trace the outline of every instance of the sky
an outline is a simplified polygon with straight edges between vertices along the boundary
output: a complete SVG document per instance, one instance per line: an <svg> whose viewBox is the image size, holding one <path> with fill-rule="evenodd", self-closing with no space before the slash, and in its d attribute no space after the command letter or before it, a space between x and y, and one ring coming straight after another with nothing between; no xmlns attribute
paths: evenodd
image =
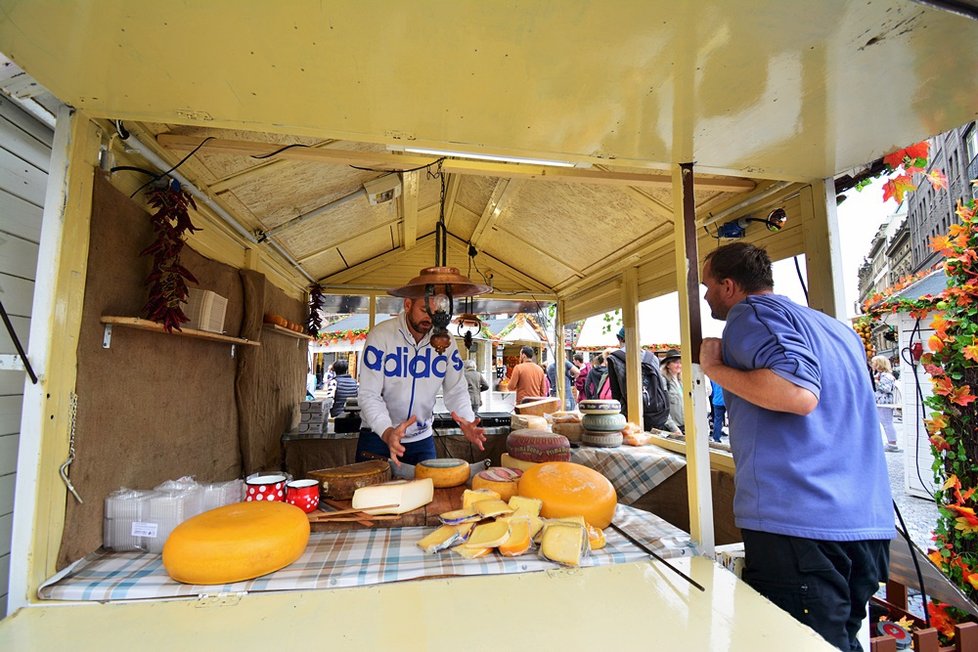
<svg viewBox="0 0 978 652"><path fill-rule="evenodd" d="M878 179L861 191L852 190L847 193L847 198L837 209L841 246L842 270L846 313L850 318L856 315L856 303L858 299L858 270L881 223L891 214L897 210L897 204L891 200L885 204L882 200L882 181ZM679 343L679 324L678 295L673 293L640 303L641 342L649 344L656 343ZM774 263L775 292L786 295L797 303L806 304L805 298L792 258ZM703 336L721 336L723 323L712 319L706 301L701 301ZM610 339L609 345L614 343L615 336L613 331L600 337ZM805 273L804 256L798 256L803 277Z"/></svg>

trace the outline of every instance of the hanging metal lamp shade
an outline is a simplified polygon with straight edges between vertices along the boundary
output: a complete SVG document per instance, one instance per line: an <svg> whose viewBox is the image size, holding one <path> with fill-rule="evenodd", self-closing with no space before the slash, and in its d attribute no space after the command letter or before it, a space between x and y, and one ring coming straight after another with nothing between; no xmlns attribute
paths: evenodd
<svg viewBox="0 0 978 652"><path fill-rule="evenodd" d="M428 287L433 288L433 294L445 294L454 297L461 297L472 296L488 292L491 289L487 286L474 283L468 278L460 273L458 268L452 267L439 266L421 269L419 275L413 278L406 285L387 291L390 295L407 298L423 298ZM446 285L450 290L446 289Z"/></svg>

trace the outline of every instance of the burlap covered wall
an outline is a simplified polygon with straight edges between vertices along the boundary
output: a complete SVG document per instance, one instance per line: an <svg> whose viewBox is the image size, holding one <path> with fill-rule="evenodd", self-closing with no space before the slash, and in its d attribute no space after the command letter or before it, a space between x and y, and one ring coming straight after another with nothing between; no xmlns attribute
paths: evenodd
<svg viewBox="0 0 978 652"><path fill-rule="evenodd" d="M151 488L165 480L190 475L202 482L226 480L243 475L242 451L262 450L262 467L279 466L278 440L291 412L291 403L300 399L305 375L305 346L297 350L293 338L265 336L260 327L266 296L293 320L300 318L303 306L267 284L261 275L250 272L242 276L236 268L207 259L185 246L180 261L198 278L199 286L228 298L225 328L228 334L262 340L263 347L238 346L233 359L228 344L114 326L110 348L103 349L101 315L140 316L147 296L144 283L151 261L138 253L154 239L146 212L98 175L94 186L91 242L78 353L76 457L68 473L85 504L79 504L68 495L64 535L59 556L59 568L98 548L102 542L103 503L107 494L120 487ZM242 387L240 364L253 380L247 403L235 400ZM253 412L260 415L241 424L239 415Z"/></svg>

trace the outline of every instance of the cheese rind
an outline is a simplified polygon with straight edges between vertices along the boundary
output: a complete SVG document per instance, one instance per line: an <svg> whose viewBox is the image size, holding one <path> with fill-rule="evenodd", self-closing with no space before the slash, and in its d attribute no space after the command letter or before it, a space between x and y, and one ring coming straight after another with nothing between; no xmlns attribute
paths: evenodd
<svg viewBox="0 0 978 652"><path fill-rule="evenodd" d="M596 527L606 528L613 519L617 503L617 495L610 481L598 472L585 466L569 462L549 462L540 464L524 472L519 483L519 496L541 499L542 503L541 515L546 518L556 518L579 515Z"/></svg>
<svg viewBox="0 0 978 652"><path fill-rule="evenodd" d="M359 488L355 491L352 501L352 507L371 515L392 514L401 514L421 507L431 502L434 496L434 487L431 477L412 481L400 481ZM394 507L380 507L385 505L397 505Z"/></svg>
<svg viewBox="0 0 978 652"><path fill-rule="evenodd" d="M500 554L511 557L521 555L528 551L531 543L530 526L529 518L514 518L509 520L509 536L506 542L498 546L498 550Z"/></svg>

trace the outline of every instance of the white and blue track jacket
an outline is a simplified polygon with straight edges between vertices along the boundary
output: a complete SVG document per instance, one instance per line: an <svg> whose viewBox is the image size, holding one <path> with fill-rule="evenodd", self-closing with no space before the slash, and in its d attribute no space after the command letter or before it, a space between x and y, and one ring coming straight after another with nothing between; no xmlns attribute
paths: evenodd
<svg viewBox="0 0 978 652"><path fill-rule="evenodd" d="M440 387L446 407L468 421L474 419L463 371L463 361L453 338L449 348L439 355L430 344L431 331L418 344L409 330L403 310L396 318L377 324L368 334L360 362L358 397L363 425L380 436L389 427L396 426L414 415L417 419L407 430L402 443L414 442L432 435L433 408Z"/></svg>

